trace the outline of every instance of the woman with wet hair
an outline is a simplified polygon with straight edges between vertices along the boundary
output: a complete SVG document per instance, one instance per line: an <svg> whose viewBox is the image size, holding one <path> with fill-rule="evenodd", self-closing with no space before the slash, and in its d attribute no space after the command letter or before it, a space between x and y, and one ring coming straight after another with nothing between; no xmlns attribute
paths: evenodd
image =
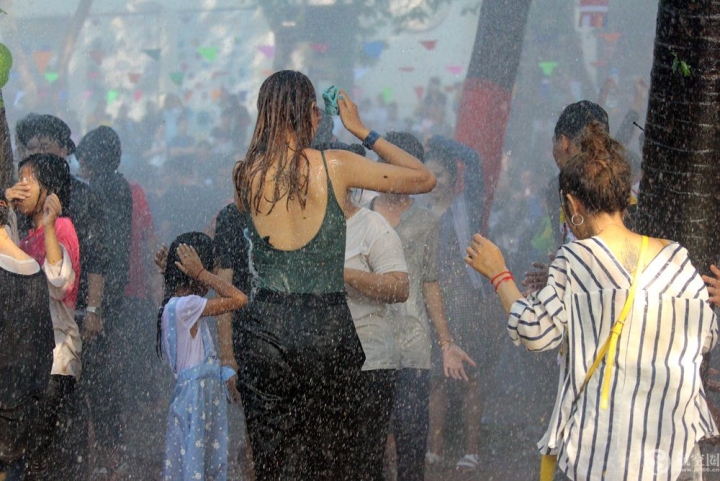
<svg viewBox="0 0 720 481"><path fill-rule="evenodd" d="M466 262L490 280L509 316L506 327L513 342L536 352L561 347L562 359L557 398L548 429L539 446L543 455L557 455L557 468L570 479L655 479L658 474L675 481L684 469L700 474L698 441L718 432L707 405L699 371L703 356L717 343L717 319L708 302L708 290L689 258L687 250L675 242L641 236L629 230L622 219L630 197L631 173L622 148L599 123L589 124L579 141L581 151L561 166L560 191L565 218L577 240L561 246L551 266L546 287L523 299L498 247L476 233L468 250Z"/></svg>
<svg viewBox="0 0 720 481"><path fill-rule="evenodd" d="M417 159L365 127L355 105L344 91L339 92L338 107L343 125L367 147L390 162L382 165L345 150L318 151L310 147L321 116L314 87L306 76L296 71L280 71L265 79L257 100L258 118L247 154L236 166L234 175L237 207L248 219L245 235L249 241L249 264L254 277L247 318L239 330L239 378L257 479L359 479L350 460L356 423L357 381L365 357L346 302L343 275L346 228L343 207L348 189L355 188L410 194L431 191L435 178Z"/></svg>

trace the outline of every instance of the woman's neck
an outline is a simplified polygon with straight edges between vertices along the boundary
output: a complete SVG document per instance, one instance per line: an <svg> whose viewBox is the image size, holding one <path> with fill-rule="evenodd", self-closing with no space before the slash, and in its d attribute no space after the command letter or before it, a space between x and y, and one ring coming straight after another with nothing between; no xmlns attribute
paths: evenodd
<svg viewBox="0 0 720 481"><path fill-rule="evenodd" d="M621 213L617 212L612 214L602 213L592 216L588 216L587 223L587 237L599 236L606 232L609 229L619 229L622 231L630 232L624 224Z"/></svg>

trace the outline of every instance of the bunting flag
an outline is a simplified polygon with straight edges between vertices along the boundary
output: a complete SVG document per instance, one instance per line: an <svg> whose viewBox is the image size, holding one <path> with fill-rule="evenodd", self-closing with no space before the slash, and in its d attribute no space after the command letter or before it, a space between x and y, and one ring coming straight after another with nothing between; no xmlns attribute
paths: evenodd
<svg viewBox="0 0 720 481"><path fill-rule="evenodd" d="M119 97L119 91L114 89L112 89L107 92L107 104L111 104L114 101Z"/></svg>
<svg viewBox="0 0 720 481"><path fill-rule="evenodd" d="M93 91L89 90L84 90L82 94L82 97L83 101L87 101L93 95Z"/></svg>
<svg viewBox="0 0 720 481"><path fill-rule="evenodd" d="M211 80L215 80L218 77L222 76L229 75L230 72L228 71L214 71L211 75Z"/></svg>
<svg viewBox="0 0 720 481"><path fill-rule="evenodd" d="M353 69L354 77L355 82L367 74L370 70L369 68L355 68Z"/></svg>
<svg viewBox="0 0 720 481"><path fill-rule="evenodd" d="M218 53L218 47L200 47L197 51L204 59L210 62L215 61L217 57Z"/></svg>
<svg viewBox="0 0 720 481"><path fill-rule="evenodd" d="M141 51L155 61L160 61L161 49L145 49Z"/></svg>
<svg viewBox="0 0 720 481"><path fill-rule="evenodd" d="M240 102L245 102L247 98L247 93L249 93L245 90L238 92Z"/></svg>
<svg viewBox="0 0 720 481"><path fill-rule="evenodd" d="M619 39L622 35L622 33L616 32L608 32L604 33L601 33L597 35L601 38L606 42L610 44L615 44Z"/></svg>
<svg viewBox="0 0 720 481"><path fill-rule="evenodd" d="M607 16L609 9L609 0L580 0L580 8L579 27L592 28L598 28L605 27L607 23Z"/></svg>
<svg viewBox="0 0 720 481"><path fill-rule="evenodd" d="M52 84L59 79L59 74L56 72L47 72L43 75L49 83Z"/></svg>
<svg viewBox="0 0 720 481"><path fill-rule="evenodd" d="M189 66L187 62L183 62L181 65L180 69L184 72L186 72L189 68Z"/></svg>
<svg viewBox="0 0 720 481"><path fill-rule="evenodd" d="M90 56L95 62L98 66L102 63L104 55L104 52L101 50L92 50L88 52Z"/></svg>
<svg viewBox="0 0 720 481"><path fill-rule="evenodd" d="M551 76L553 72L558 65L558 62L550 62L547 61L543 62L539 62L538 65L542 70L545 76Z"/></svg>
<svg viewBox="0 0 720 481"><path fill-rule="evenodd" d="M96 72L92 71L87 73L86 77L91 80L95 80L99 78L100 76L98 72Z"/></svg>
<svg viewBox="0 0 720 481"><path fill-rule="evenodd" d="M142 73L128 73L128 79L129 79L131 83L135 84L139 83L140 80L142 76Z"/></svg>
<svg viewBox="0 0 720 481"><path fill-rule="evenodd" d="M412 72L416 69L414 67L410 66L405 66L403 67L399 67L398 70L402 72Z"/></svg>
<svg viewBox="0 0 720 481"><path fill-rule="evenodd" d="M451 65L445 67L446 70L454 75L458 75L463 70L463 66L455 65Z"/></svg>
<svg viewBox="0 0 720 481"><path fill-rule="evenodd" d="M327 43L312 43L311 45L310 43L310 48L314 51L318 53L324 54L328 52L331 46Z"/></svg>
<svg viewBox="0 0 720 481"><path fill-rule="evenodd" d="M256 48L263 54L269 59L273 59L275 55L275 46L271 45L261 45Z"/></svg>
<svg viewBox="0 0 720 481"><path fill-rule="evenodd" d="M381 94L383 98L383 101L387 104L393 101L394 97L394 89L391 87L386 87L382 89Z"/></svg>
<svg viewBox="0 0 720 481"><path fill-rule="evenodd" d="M590 62L590 65L596 68L603 67L605 67L607 64L608 63L604 60L598 60L600 61L596 61Z"/></svg>
<svg viewBox="0 0 720 481"><path fill-rule="evenodd" d="M373 41L371 42L364 42L363 47L364 53L371 57L375 59L379 58L384 48L384 41Z"/></svg>
<svg viewBox="0 0 720 481"><path fill-rule="evenodd" d="M418 100L421 100L423 97L424 91L424 87L422 86L415 86L414 89Z"/></svg>
<svg viewBox="0 0 720 481"><path fill-rule="evenodd" d="M48 65L53 56L53 52L48 50L39 51L33 52L32 56L35 64L40 74L43 75L45 74Z"/></svg>
<svg viewBox="0 0 720 481"><path fill-rule="evenodd" d="M138 90L133 93L133 99L136 103L140 101L141 100L143 96L143 92Z"/></svg>
<svg viewBox="0 0 720 481"><path fill-rule="evenodd" d="M219 101L222 96L222 92L221 89L214 89L211 93L212 100L215 101Z"/></svg>
<svg viewBox="0 0 720 481"><path fill-rule="evenodd" d="M183 82L184 78L184 73L182 72L170 72L169 76L172 82L177 86L181 86Z"/></svg>
<svg viewBox="0 0 720 481"><path fill-rule="evenodd" d="M438 41L436 40L427 40L423 41L420 41L420 44L427 50L434 50L436 46Z"/></svg>
<svg viewBox="0 0 720 481"><path fill-rule="evenodd" d="M184 101L187 103L192 97L194 93L192 90L186 90L184 93Z"/></svg>

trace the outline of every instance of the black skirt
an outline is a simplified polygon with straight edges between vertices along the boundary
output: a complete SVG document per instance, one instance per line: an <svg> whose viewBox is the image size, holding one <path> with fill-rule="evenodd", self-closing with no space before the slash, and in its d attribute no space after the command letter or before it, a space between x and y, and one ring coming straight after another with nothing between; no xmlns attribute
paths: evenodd
<svg viewBox="0 0 720 481"><path fill-rule="evenodd" d="M253 296L238 330L237 347L239 365L238 382L242 397L257 479L322 480L356 479L351 460L354 434L357 430L357 413L359 386L359 374L365 358L343 293L319 295L303 294L285 294L261 290Z"/></svg>

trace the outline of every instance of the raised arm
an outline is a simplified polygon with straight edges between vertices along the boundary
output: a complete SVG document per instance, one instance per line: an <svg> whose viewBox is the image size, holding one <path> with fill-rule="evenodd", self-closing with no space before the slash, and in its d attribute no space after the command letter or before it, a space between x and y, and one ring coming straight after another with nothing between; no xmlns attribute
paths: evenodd
<svg viewBox="0 0 720 481"><path fill-rule="evenodd" d="M346 189L351 187L398 194L413 194L430 192L434 187L436 182L435 177L424 165L421 161L383 138L379 137L370 148L389 164L371 161L351 152L343 151L333 151L331 155L337 162L336 173ZM351 100L345 91L341 91L338 101L340 116L345 128L362 142L366 140L371 131L364 125L359 116L357 107Z"/></svg>
<svg viewBox="0 0 720 481"><path fill-rule="evenodd" d="M182 244L178 247L178 254L180 261L176 263L177 267L185 274L198 281L203 283L216 292L219 296L208 301L202 315L204 317L211 316L215 316L239 309L245 306L248 301L247 296L229 282L206 270L203 266L195 250L190 246Z"/></svg>

